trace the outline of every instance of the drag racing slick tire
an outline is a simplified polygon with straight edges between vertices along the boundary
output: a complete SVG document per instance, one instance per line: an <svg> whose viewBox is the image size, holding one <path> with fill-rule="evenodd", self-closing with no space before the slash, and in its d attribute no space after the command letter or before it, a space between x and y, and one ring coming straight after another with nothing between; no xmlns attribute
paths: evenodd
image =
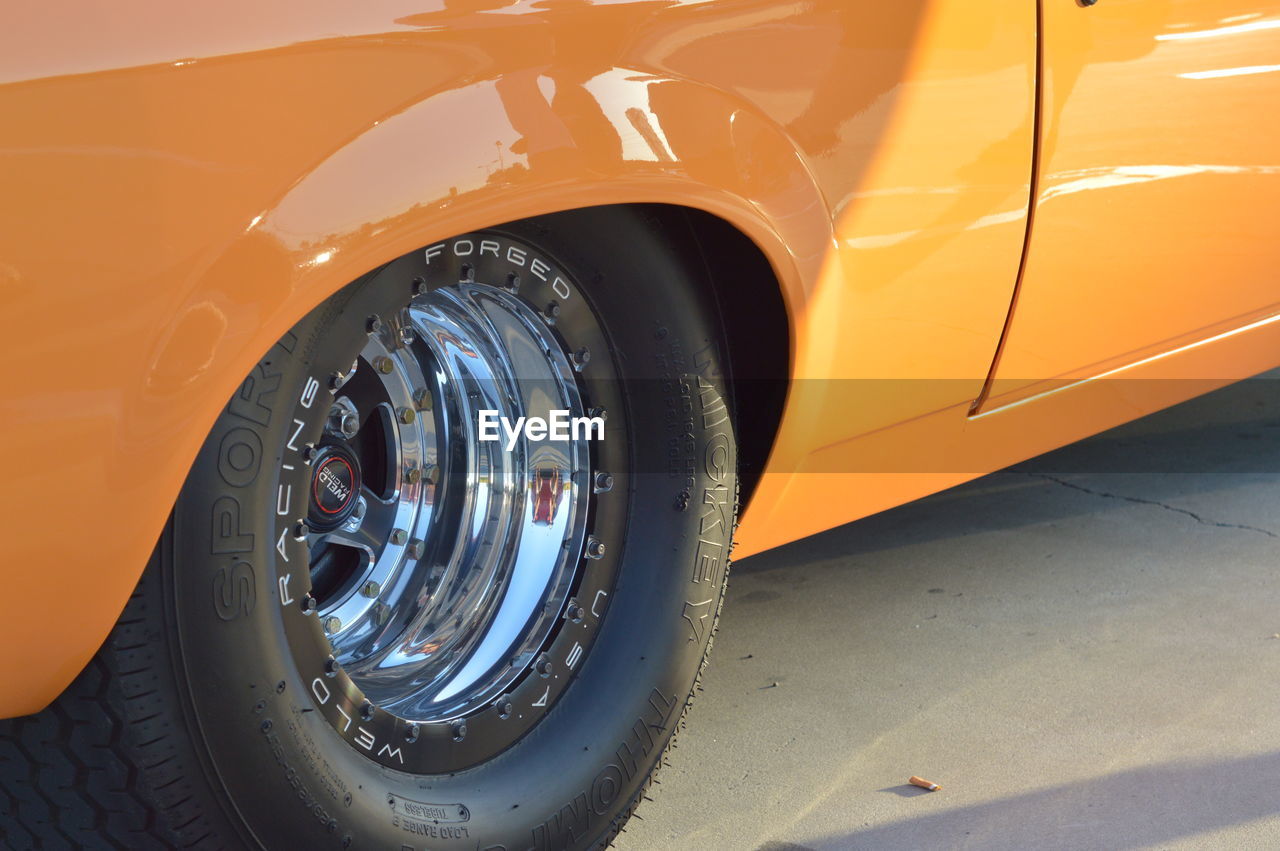
<svg viewBox="0 0 1280 851"><path fill-rule="evenodd" d="M690 234L640 208L615 207L555 214L435 242L378 268L325 300L268 351L229 400L203 445L153 557L114 630L91 664L56 702L37 715L0 722L0 841L7 848L552 849L606 846L631 814L682 721L705 662L723 597L737 504L736 445L718 312Z"/></svg>

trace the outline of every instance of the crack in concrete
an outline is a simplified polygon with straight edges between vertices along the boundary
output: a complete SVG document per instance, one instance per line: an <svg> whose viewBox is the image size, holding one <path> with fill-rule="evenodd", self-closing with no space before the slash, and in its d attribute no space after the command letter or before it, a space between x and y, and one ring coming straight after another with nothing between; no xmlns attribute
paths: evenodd
<svg viewBox="0 0 1280 851"><path fill-rule="evenodd" d="M1132 503L1157 507L1172 512L1184 515L1203 525L1221 528L1245 530L1260 533L1272 538L1278 538L1280 535L1266 529L1244 524L1227 523L1209 520L1189 510L1173 506L1154 500L1096 490L1051 475L1017 470L1010 470L1014 473L1055 483L1064 487L1102 498L1115 499Z"/></svg>

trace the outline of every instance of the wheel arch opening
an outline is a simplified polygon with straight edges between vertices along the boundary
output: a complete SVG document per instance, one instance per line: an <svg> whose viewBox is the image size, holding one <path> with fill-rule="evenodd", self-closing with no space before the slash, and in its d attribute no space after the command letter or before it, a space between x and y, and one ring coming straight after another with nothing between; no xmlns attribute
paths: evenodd
<svg viewBox="0 0 1280 851"><path fill-rule="evenodd" d="M746 508L768 461L781 422L788 386L792 346L791 331L780 283L766 255L752 239L728 221L699 209L670 205L645 205L647 212L664 220L672 233L684 228L689 234L708 285L712 289L724 329L738 439L741 510Z"/></svg>

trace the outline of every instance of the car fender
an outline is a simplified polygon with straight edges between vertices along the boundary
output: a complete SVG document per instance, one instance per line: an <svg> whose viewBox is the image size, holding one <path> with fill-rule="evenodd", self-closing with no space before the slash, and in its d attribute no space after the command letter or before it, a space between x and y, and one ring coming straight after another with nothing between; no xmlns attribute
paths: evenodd
<svg viewBox="0 0 1280 851"><path fill-rule="evenodd" d="M86 333L74 323L15 333L45 353L50 368L28 378L15 397L28 400L14 436L26 449L15 462L15 482L76 482L58 493L57 512L34 500L13 506L8 519L31 531L11 549L11 562L43 569L6 571L5 591L15 605L9 624L11 686L0 698L0 717L39 711L65 687L107 636L155 545L190 464L214 419L257 360L297 320L352 279L410 250L466 231L562 209L617 203L664 203L700 209L729 221L755 242L772 264L791 312L802 311L831 239L830 213L803 159L784 131L739 97L685 80L619 67L573 82L544 67L524 67L483 80L464 80L380 115L317 161L298 168L286 191L260 208L237 208L210 183L187 207L168 211L193 220L171 225L198 248L174 259L163 276L128 281L128 303L103 303L104 327ZM26 266L11 281L22 315L58 313L66 293L37 285L42 269ZM102 292L126 292L127 267L102 271ZM168 153L158 150L139 168L159 185ZM197 233L202 203L218 211L206 220L226 223L223 230ZM94 393L84 395L76 365L90 364ZM79 406L74 416L62 416L59 405Z"/></svg>

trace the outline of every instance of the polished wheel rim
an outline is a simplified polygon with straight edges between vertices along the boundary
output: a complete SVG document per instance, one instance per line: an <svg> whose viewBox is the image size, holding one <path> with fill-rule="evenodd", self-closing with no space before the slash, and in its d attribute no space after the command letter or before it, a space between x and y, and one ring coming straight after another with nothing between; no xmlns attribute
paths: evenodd
<svg viewBox="0 0 1280 851"><path fill-rule="evenodd" d="M322 440L311 450L312 478L305 534L311 553L312 596L335 659L372 704L409 721L440 721L462 716L499 695L531 665L562 613L583 555L595 557L587 532L591 454L585 433L562 440L511 439L499 426L497 440L480 440L481 414L514 424L522 417L550 420L558 410L569 421L586 415L573 375L586 358L567 353L538 314L503 288L467 282L421 294L395 315L367 318L368 338L349 370L332 377L333 399Z"/></svg>

